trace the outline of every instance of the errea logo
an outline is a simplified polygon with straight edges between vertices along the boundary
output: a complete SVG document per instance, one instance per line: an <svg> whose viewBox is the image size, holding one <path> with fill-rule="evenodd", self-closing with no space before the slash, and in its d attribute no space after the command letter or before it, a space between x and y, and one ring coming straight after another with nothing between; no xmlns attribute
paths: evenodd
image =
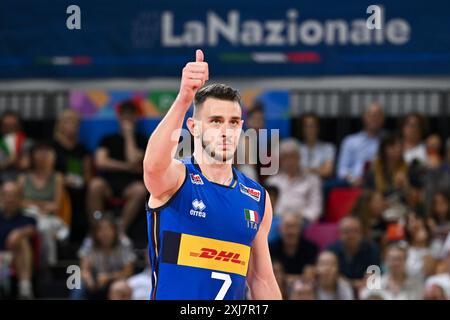
<svg viewBox="0 0 450 320"><path fill-rule="evenodd" d="M199 217L204 218L206 218L206 212L204 212L204 210L206 207L202 200L194 199L192 202L193 209L190 210L190 215Z"/></svg>

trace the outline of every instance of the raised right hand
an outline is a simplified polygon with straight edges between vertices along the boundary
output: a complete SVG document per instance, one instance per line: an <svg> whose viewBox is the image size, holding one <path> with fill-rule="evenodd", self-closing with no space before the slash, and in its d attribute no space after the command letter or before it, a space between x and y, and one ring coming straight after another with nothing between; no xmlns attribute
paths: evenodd
<svg viewBox="0 0 450 320"><path fill-rule="evenodd" d="M198 89L203 86L205 82L209 79L209 75L208 64L204 60L204 55L202 50L196 50L196 61L187 63L182 72L182 76L179 94L178 93L178 97L182 102L188 106L190 106Z"/></svg>

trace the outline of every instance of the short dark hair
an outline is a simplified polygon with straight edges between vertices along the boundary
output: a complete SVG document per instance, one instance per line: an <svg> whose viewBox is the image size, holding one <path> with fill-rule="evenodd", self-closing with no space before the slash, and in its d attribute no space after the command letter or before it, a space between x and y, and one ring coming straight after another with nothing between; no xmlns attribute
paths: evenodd
<svg viewBox="0 0 450 320"><path fill-rule="evenodd" d="M210 84L203 87L198 90L195 95L194 100L194 114L199 107L205 102L207 98L215 98L221 100L232 101L236 102L241 103L241 98L239 92L231 87L224 84L216 83L214 84Z"/></svg>
<svg viewBox="0 0 450 320"><path fill-rule="evenodd" d="M317 125L321 126L320 125L320 120L318 115L314 112L307 112L303 114L300 119L301 121L302 126L306 118L311 118L316 121Z"/></svg>
<svg viewBox="0 0 450 320"><path fill-rule="evenodd" d="M421 139L423 139L427 136L429 131L429 127L428 120L421 114L417 112L412 112L407 114L401 119L400 120L400 124L399 126L400 130L400 134L403 135L402 131L407 122L410 118L416 118L418 122L420 132L421 136Z"/></svg>
<svg viewBox="0 0 450 320"><path fill-rule="evenodd" d="M3 122L6 117L15 117L17 120L19 124L19 127L22 127L22 120L20 116L17 112L10 110L5 110L0 116L0 125L3 125Z"/></svg>
<svg viewBox="0 0 450 320"><path fill-rule="evenodd" d="M134 101L130 100L127 100L122 102L118 105L118 109L117 110L119 115L126 112L137 114L138 114L138 107L136 103Z"/></svg>

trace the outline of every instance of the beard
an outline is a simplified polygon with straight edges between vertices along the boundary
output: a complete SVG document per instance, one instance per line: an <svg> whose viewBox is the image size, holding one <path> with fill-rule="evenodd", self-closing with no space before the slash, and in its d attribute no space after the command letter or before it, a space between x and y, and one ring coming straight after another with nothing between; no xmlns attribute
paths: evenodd
<svg viewBox="0 0 450 320"><path fill-rule="evenodd" d="M224 151L221 153L217 153L214 149L212 144L206 142L203 136L201 136L201 142L203 150L212 158L218 161L222 162L226 162L230 160L234 157L234 152L232 153L226 153L228 152Z"/></svg>

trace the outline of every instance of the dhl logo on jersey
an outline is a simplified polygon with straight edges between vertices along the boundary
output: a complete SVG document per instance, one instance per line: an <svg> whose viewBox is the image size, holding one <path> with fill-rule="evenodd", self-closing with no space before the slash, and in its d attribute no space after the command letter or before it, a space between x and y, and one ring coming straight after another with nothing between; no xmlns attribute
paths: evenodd
<svg viewBox="0 0 450 320"><path fill-rule="evenodd" d="M162 258L164 262L174 263L181 265L208 269L225 272L238 274L246 277L250 255L250 247L242 244L186 234L175 233L171 232L165 232L165 239L174 244L171 248L170 252L163 254L166 258ZM167 247L165 251L170 250Z"/></svg>
<svg viewBox="0 0 450 320"><path fill-rule="evenodd" d="M239 260L240 255L241 254L232 252L220 251L220 252L214 249L210 248L201 248L201 253L195 252L190 252L190 256L203 258L210 259L221 260L225 262L231 261L232 263L236 263L240 264L245 265L245 261Z"/></svg>

